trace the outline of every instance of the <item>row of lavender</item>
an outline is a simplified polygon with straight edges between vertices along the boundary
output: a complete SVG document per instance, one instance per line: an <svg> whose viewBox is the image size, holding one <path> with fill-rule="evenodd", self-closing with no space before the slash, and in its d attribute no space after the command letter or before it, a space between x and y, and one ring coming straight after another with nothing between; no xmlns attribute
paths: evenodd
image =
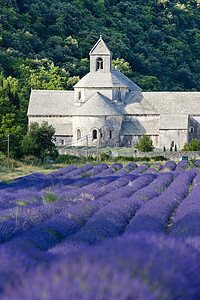
<svg viewBox="0 0 200 300"><path fill-rule="evenodd" d="M181 162L177 165L173 162L168 162L163 166L155 163L152 167L146 163L138 166L132 162L124 167L118 163L110 167L104 164L94 167L88 165L78 168L71 166L52 173L46 176L39 174L27 176L8 185L2 184L0 188L1 206L0 219L1 233L0 260L1 258L0 285L3 299L59 299L66 299L66 294L69 299L163 299L178 298L193 299L200 294L200 280L195 275L200 269L200 255L198 251L176 237L182 237L193 246L198 247L198 230L194 230L198 217L192 218L192 207L187 216L187 202L193 205L197 216L199 207L197 198L199 186L200 175L197 168L189 168L188 162ZM52 203L45 202L45 194L50 195L56 195L56 202ZM185 231L187 225L189 229Z"/></svg>

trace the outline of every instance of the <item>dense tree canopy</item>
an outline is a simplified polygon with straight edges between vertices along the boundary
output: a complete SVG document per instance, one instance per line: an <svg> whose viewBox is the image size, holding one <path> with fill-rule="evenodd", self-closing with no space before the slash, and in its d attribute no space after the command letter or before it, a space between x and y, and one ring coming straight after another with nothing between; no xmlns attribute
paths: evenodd
<svg viewBox="0 0 200 300"><path fill-rule="evenodd" d="M53 141L53 136L55 132L55 129L50 125L49 127L47 122L43 122L41 126L36 122L30 123L30 127L28 132L24 138L23 143L23 149L26 154L31 154L40 159L43 164L44 161L46 156L49 155L52 157L56 157L58 154L56 147Z"/></svg>
<svg viewBox="0 0 200 300"><path fill-rule="evenodd" d="M179 91L200 90L200 0L149 0L145 1L135 0L56 0L0 0L0 72L1 76L0 89L4 81L4 92L0 91L0 105L6 113L14 113L13 109L15 106L17 118L21 123L22 128L26 123L26 114L29 96L31 88L38 89L71 89L76 82L89 71L88 53L101 34L106 43L113 53L113 65L123 72L146 91L157 91L168 90ZM20 118L17 116L20 111Z"/></svg>
<svg viewBox="0 0 200 300"><path fill-rule="evenodd" d="M135 148L136 149L139 151L144 152L150 152L154 150L153 142L152 141L150 137L146 135L143 134L139 141L136 143Z"/></svg>
<svg viewBox="0 0 200 300"><path fill-rule="evenodd" d="M190 143L189 144L187 143L186 142L183 148L182 151L200 151L200 142L196 139L192 139Z"/></svg>

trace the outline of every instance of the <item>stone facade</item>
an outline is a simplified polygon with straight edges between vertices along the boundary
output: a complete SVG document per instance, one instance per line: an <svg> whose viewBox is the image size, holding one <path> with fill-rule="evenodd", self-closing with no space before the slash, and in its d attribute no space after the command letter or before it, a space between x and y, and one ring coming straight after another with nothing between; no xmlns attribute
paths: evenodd
<svg viewBox="0 0 200 300"><path fill-rule="evenodd" d="M57 145L83 146L85 145L94 146L99 143L103 146L119 146L134 147L135 144L143 134L150 136L153 141L154 147L158 149L169 148L171 144L181 149L186 142L190 142L192 138L200 139L200 92L142 92L142 89L116 69L112 69L112 54L100 35L100 38L90 52L90 72L81 79L74 87L74 91L52 91L32 90L31 93L28 112L29 124L36 121L40 124L45 120L55 128L55 136Z"/></svg>

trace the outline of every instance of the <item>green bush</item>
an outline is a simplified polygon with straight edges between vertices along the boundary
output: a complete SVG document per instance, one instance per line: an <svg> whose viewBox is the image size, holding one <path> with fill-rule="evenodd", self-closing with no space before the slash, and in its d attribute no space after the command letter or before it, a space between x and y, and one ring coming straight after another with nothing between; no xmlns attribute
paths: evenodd
<svg viewBox="0 0 200 300"><path fill-rule="evenodd" d="M101 156L101 160L104 161L108 160L110 158L108 154L104 153L102 153Z"/></svg>
<svg viewBox="0 0 200 300"><path fill-rule="evenodd" d="M131 161L135 162L140 161L150 161L150 158L148 157L132 157L132 156L130 157L126 156L128 157L123 156L119 156L114 159L116 161L120 160L127 161Z"/></svg>
<svg viewBox="0 0 200 300"><path fill-rule="evenodd" d="M136 143L135 148L136 149L139 151L144 152L152 152L154 149L153 142L149 136L143 134L140 139L139 142Z"/></svg>
<svg viewBox="0 0 200 300"><path fill-rule="evenodd" d="M154 156L150 159L153 159L155 161L166 161L169 159L163 156Z"/></svg>
<svg viewBox="0 0 200 300"><path fill-rule="evenodd" d="M200 142L196 139L192 139L190 143L191 144L185 143L185 144L182 150L183 151L200 151Z"/></svg>
<svg viewBox="0 0 200 300"><path fill-rule="evenodd" d="M57 195L56 193L49 190L50 191L48 191L44 194L42 196L43 202L46 203L52 203L57 202Z"/></svg>

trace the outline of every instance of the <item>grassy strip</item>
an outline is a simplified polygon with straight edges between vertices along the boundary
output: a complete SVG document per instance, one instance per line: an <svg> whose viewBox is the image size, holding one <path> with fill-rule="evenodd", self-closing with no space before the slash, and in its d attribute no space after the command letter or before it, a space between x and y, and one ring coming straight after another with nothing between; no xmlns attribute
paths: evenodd
<svg viewBox="0 0 200 300"><path fill-rule="evenodd" d="M0 157L0 182L8 182L18 177L27 175L35 172L39 172L47 174L53 171L58 170L68 165L74 165L78 167L85 165L87 161L86 157L78 157L70 155L59 155L59 157L53 162L47 158L44 164L39 163L34 157L25 157L24 159L18 160L10 159L10 168L8 168L8 162L6 156ZM125 157L121 156L117 158L110 158L103 154L102 155L102 163L106 163L109 166L116 162L120 163L125 165L132 161L137 161L138 166L139 164L145 161L149 161L149 158L145 157L139 158L134 159L134 157ZM94 166L100 164L96 158L89 157L88 163L94 165ZM154 163L154 160L149 164Z"/></svg>

